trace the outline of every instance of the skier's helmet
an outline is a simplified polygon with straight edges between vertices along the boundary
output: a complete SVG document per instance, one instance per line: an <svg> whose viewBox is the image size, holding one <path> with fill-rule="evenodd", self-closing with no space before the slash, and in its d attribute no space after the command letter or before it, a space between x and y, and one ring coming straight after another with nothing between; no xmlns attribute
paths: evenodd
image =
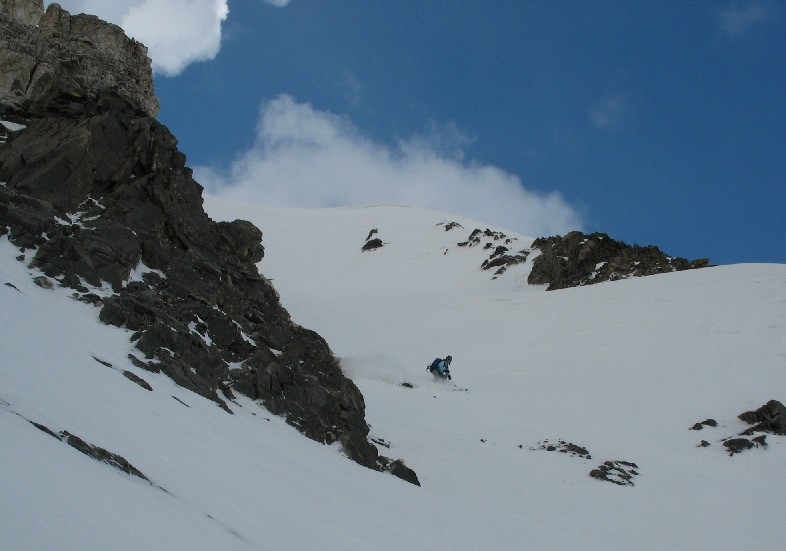
<svg viewBox="0 0 786 551"><path fill-rule="evenodd" d="M450 364L452 361L452 356L448 355L445 359L446 363Z"/></svg>

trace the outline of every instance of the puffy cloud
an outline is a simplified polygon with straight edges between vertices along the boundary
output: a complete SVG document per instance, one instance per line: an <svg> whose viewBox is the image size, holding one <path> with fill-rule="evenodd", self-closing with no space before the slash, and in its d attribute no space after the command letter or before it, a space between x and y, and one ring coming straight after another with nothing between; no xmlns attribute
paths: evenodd
<svg viewBox="0 0 786 551"><path fill-rule="evenodd" d="M72 13L89 13L121 26L127 34L147 46L154 70L158 73L171 76L179 73L192 62L214 59L220 49L222 24L229 14L227 0L114 0L110 2L103 0L58 0L62 7Z"/></svg>
<svg viewBox="0 0 786 551"><path fill-rule="evenodd" d="M311 105L297 102L289 96L283 95L262 105L255 145L239 156L227 170L204 167L195 167L196 177L211 194L234 200L279 206L320 207L377 204L381 203L412 204L463 215L533 236L560 234L581 227L579 214L557 193L542 194L526 190L519 178L498 168L465 161L459 149L469 140L454 124L435 126L424 135L411 138L392 147L381 144L363 136L348 119L315 109Z"/></svg>
<svg viewBox="0 0 786 551"><path fill-rule="evenodd" d="M148 46L154 69L168 75L176 75L192 62L213 59L220 49L221 37L221 25L229 13L226 0L146 0L145 2L132 8L122 19L121 26L132 36Z"/></svg>
<svg viewBox="0 0 786 551"><path fill-rule="evenodd" d="M733 2L728 4L725 8L718 12L718 22L720 30L729 37L739 37L745 34L752 28L761 24L772 23L778 20L778 8L776 4L770 0L758 0L760 1L742 2Z"/></svg>

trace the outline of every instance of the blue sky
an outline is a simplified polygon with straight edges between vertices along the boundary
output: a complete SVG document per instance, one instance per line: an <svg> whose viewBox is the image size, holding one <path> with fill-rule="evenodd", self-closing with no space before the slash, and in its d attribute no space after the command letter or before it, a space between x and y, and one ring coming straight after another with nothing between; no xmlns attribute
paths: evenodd
<svg viewBox="0 0 786 551"><path fill-rule="evenodd" d="M655 245L671 254L690 258L709 257L713 263L786 262L786 2L770 0L628 2L345 0L172 0L153 3L134 0L113 2L61 1L70 12L90 11L117 23L150 47L162 109L158 118L173 131L201 183L209 192L261 203L311 206L386 202L413 203L456 212L536 236L576 230L605 232L630 244Z"/></svg>

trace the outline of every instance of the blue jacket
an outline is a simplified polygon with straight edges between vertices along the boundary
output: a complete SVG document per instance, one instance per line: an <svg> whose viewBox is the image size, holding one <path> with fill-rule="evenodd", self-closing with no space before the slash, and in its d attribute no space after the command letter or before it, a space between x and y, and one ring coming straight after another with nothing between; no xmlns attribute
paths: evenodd
<svg viewBox="0 0 786 551"><path fill-rule="evenodd" d="M443 359L439 359L436 363L436 368L442 376L443 375L449 374L449 370L447 362ZM434 364L431 365L434 366Z"/></svg>

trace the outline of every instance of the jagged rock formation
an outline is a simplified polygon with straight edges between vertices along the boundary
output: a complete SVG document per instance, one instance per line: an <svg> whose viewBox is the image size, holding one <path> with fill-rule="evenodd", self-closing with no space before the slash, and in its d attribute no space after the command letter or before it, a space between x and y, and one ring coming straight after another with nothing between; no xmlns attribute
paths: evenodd
<svg viewBox="0 0 786 551"><path fill-rule="evenodd" d="M781 435L786 435L786 406L776 400L771 400L756 410L742 413L737 417L752 426L744 431L739 436L726 439L722 442L731 455L756 447L767 448L766 434Z"/></svg>
<svg viewBox="0 0 786 551"><path fill-rule="evenodd" d="M730 456L737 454L749 449L760 447L766 449L768 445L766 440L767 434L782 436L786 434L786 406L777 400L771 400L754 411L749 411L739 414L738 418L751 426L739 434L720 439ZM690 430L703 430L708 427L713 428L718 427L718 423L713 419L708 419L699 423L695 423ZM703 447L708 447L712 444L703 439L698 446Z"/></svg>
<svg viewBox="0 0 786 551"><path fill-rule="evenodd" d="M471 247L482 246L483 250L491 250L490 256L481 263L481 270L494 270L494 279L506 272L509 267L526 262L531 249L521 249L517 251L511 251L511 248L517 239L498 231L493 231L488 228L481 230L477 227L471 233L466 241L456 243L460 247ZM454 222L445 225L446 232L461 225Z"/></svg>
<svg viewBox="0 0 786 551"><path fill-rule="evenodd" d="M709 264L707 259L689 261L683 258L667 256L655 246L641 247L637 245L630 246L622 242L611 239L608 235L602 233L584 234L580 232L571 232L564 236L540 238L533 242L532 248L541 250L541 254L534 259L532 270L528 278L528 284L548 285L547 290L552 290L617 280L630 277L641 276L705 267Z"/></svg>
<svg viewBox="0 0 786 551"><path fill-rule="evenodd" d="M549 440L544 440L538 443L538 447L533 449L538 449L548 451L556 451L575 457L581 457L587 459L591 459L592 457L586 448L560 439L557 443L550 442Z"/></svg>
<svg viewBox="0 0 786 551"><path fill-rule="evenodd" d="M622 486L634 486L633 478L639 475L637 463L619 460L606 460L597 467L588 472L590 477ZM556 443L545 440L539 442L537 447L531 447L530 450L542 450L561 453L574 457L589 460L593 457L585 447L559 439ZM524 447L519 444L519 448Z"/></svg>
<svg viewBox="0 0 786 551"><path fill-rule="evenodd" d="M200 186L194 181L174 138L152 115L156 112L149 61L142 46L126 38L118 28L86 15L73 17L55 5L49 7L38 28L29 25L28 16L41 1L3 3L3 12L15 16L1 21L3 72L0 82L0 116L15 123L0 142L0 234L7 234L28 262L46 275L38 279L42 286L57 285L73 289L75 298L100 307L101 321L131 329L139 353L134 362L145 369L168 374L177 383L212 400L231 413L235 390L259 400L310 438L325 443L341 442L348 457L372 469L386 470L417 485L417 475L400 461L382 457L368 438L363 395L345 375L322 337L294 323L279 301L275 290L255 266L264 257L260 229L245 221L215 223L203 212Z"/></svg>
<svg viewBox="0 0 786 551"><path fill-rule="evenodd" d="M776 400L771 400L756 410L742 413L738 417L745 422L753 426L742 433L750 436L757 432L765 432L780 435L786 435L786 407L780 402Z"/></svg>
<svg viewBox="0 0 786 551"><path fill-rule="evenodd" d="M153 117L158 113L159 103L153 91L151 66L145 46L127 37L119 26L109 24L89 15L72 16L57 4L51 4L44 13L42 0L2 0L2 17L0 21L0 103L12 106L18 111L30 112L56 108L78 110L81 103L103 91L114 90L135 108Z"/></svg>
<svg viewBox="0 0 786 551"><path fill-rule="evenodd" d="M695 423L690 430L701 430L705 427L717 427L717 421L713 419L707 419L703 421Z"/></svg>
<svg viewBox="0 0 786 551"><path fill-rule="evenodd" d="M610 460L604 462L595 469L591 470L589 474L592 478L613 483L622 486L634 486L633 477L637 476L639 467L633 462L617 460Z"/></svg>
<svg viewBox="0 0 786 551"><path fill-rule="evenodd" d="M532 257L531 269L527 280L530 285L547 285L547 290L553 290L681 270L708 267L708 259L689 261L682 258L668 256L655 247L630 246L622 242L614 240L604 233L585 234L577 231L566 235L535 239L529 247L520 248L517 243L518 239L499 231L475 228L466 240L456 243L459 248L480 248L491 252L480 266L482 270L493 271L492 279L496 279L512 267L525 264ZM462 226L455 222L437 224L447 231Z"/></svg>

